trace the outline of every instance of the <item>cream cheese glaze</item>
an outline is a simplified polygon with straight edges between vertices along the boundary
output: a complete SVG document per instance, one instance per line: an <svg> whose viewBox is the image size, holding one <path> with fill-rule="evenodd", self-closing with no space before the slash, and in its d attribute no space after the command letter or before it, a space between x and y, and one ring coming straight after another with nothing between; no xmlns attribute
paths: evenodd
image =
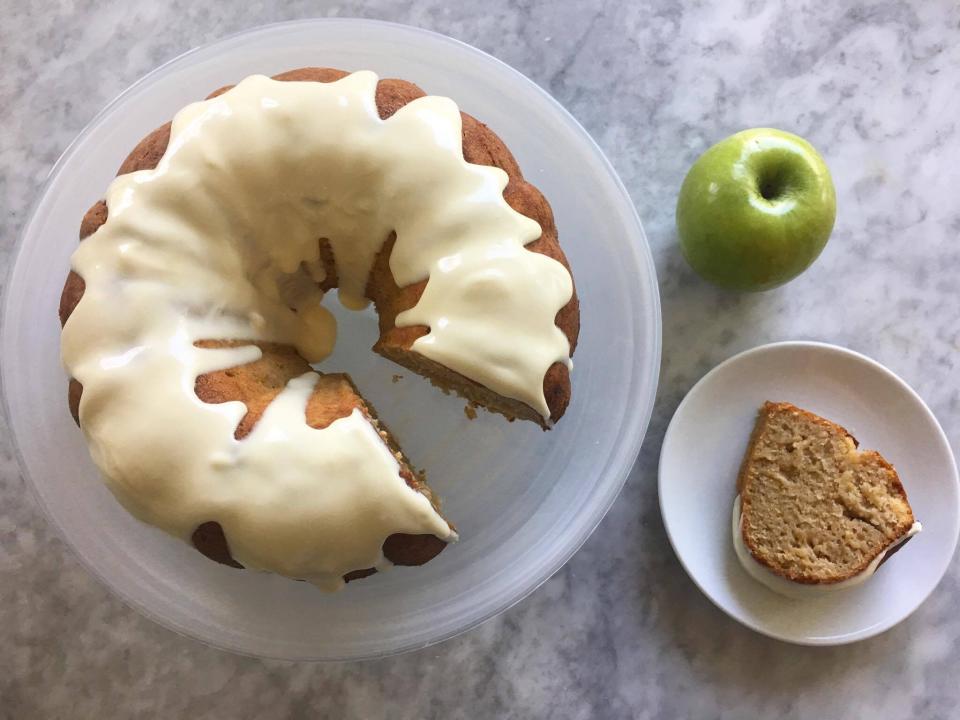
<svg viewBox="0 0 960 720"><path fill-rule="evenodd" d="M185 540L202 521L220 522L235 558L246 567L274 571L336 590L349 570L387 567L381 544L391 533L432 534L451 541L456 535L425 497L407 486L390 451L359 410L319 431L305 424L305 406L317 376L312 372L290 382L243 441L233 435L247 408L241 403L205 404L193 392L197 376L258 359L258 347L197 348L198 340L247 339L293 344L308 361L319 362L332 350L337 328L316 285L324 276L317 238L328 237L335 257L341 302L360 308L374 257L391 230L397 234L389 265L399 286L429 279L418 305L397 317L397 325L426 325L431 330L412 349L506 396L525 402L548 418L542 380L552 362L569 362L569 342L553 320L572 295L572 280L561 263L523 247L541 235L538 223L512 210L502 197L508 179L504 171L463 161L459 108L447 98L425 97L409 103L384 122L375 103L376 74L359 71L334 83L281 82L253 75L219 97L187 106L174 117L169 145L156 168L117 177L107 191L108 220L75 251L71 266L86 281L85 293L62 331L62 361L83 387L79 418L93 457L114 494L135 516Z"/></svg>
<svg viewBox="0 0 960 720"><path fill-rule="evenodd" d="M834 583L810 584L794 582L778 575L755 559L743 540L741 502L738 494L734 503L732 521L732 531L735 554L745 571L753 578L774 592L793 599L812 599L860 585L870 579L884 559L893 549L921 531L923 526L916 521L907 533L891 546L881 553L860 573L846 580Z"/></svg>

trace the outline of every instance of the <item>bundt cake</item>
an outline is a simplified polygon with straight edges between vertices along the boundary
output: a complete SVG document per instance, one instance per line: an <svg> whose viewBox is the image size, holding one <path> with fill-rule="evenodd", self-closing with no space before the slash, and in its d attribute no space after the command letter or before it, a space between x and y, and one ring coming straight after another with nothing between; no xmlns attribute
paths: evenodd
<svg viewBox="0 0 960 720"><path fill-rule="evenodd" d="M136 517L191 543L203 554L223 564L275 572L331 590L390 565L423 565L457 537L434 496L347 374L314 372L311 367L330 353L337 332L334 318L319 302L334 288L346 307L376 306L380 332L374 351L489 410L549 427L563 415L571 396L570 369L580 324L577 297L548 202L523 177L511 153L495 133L445 98L427 96L411 82L324 68L302 68L270 78L255 75L191 105L142 140L126 158L104 199L87 211L60 303L63 362L70 376L69 406L112 493Z"/></svg>
<svg viewBox="0 0 960 720"><path fill-rule="evenodd" d="M915 518L896 470L877 452L857 450L857 442L843 427L789 403L766 402L761 409L739 475L733 515L734 547L741 563L750 575L780 594L800 598L850 587L867 580L886 557L922 528Z"/></svg>

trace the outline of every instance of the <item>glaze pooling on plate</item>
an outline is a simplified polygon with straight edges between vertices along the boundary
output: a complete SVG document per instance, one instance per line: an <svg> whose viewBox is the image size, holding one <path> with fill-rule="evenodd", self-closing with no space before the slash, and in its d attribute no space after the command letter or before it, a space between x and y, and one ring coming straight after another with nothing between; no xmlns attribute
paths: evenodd
<svg viewBox="0 0 960 720"><path fill-rule="evenodd" d="M242 403L204 404L193 391L197 376L256 360L258 347L197 348L196 340L244 339L292 344L312 363L322 360L332 349L337 329L315 282L322 278L318 238L328 237L336 260L341 300L349 307L363 306L365 285L374 257L391 230L397 235L389 266L399 286L429 280L418 304L397 318L397 325L427 325L431 330L412 349L549 417L542 386L545 373L555 361L569 363L569 342L553 320L572 295L572 280L561 263L523 247L540 236L540 225L512 210L502 197L508 177L499 169L468 164L462 158L460 112L450 99L424 96L381 121L375 104L376 74L360 71L334 83L280 82L253 75L219 97L188 106L174 117L169 146L156 168L119 176L107 190L108 221L82 243L71 261L87 288L62 333L62 359L69 373L84 386L79 415L93 458L120 502L139 518L186 540L202 521L220 522L235 558L247 567L275 571L335 590L349 570L385 566L381 543L393 533L426 534L452 540L454 533L424 496L406 486L393 455L359 411L320 430L305 425L304 409L317 375L309 373L289 383L242 442L233 433L247 409Z"/></svg>

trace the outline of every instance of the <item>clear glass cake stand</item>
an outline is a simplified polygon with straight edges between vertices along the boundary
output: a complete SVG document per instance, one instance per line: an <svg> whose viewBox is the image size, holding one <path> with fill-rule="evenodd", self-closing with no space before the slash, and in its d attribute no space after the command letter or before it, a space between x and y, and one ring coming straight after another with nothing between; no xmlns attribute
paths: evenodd
<svg viewBox="0 0 960 720"><path fill-rule="evenodd" d="M251 30L189 52L142 78L98 115L57 161L26 225L10 276L3 310L2 377L6 406L23 472L52 521L91 572L135 608L169 628L233 652L289 659L350 659L374 657L421 648L467 630L518 602L556 572L586 540L615 500L637 456L653 407L660 360L661 332L658 290L651 254L635 209L609 162L581 126L543 90L507 65L458 41L418 29L375 21L335 19L284 23ZM269 74L308 65L363 69L412 80L433 94L452 96L462 108L489 124L514 151L527 178L542 189L554 208L562 244L569 256L582 304L582 335L575 357L573 404L552 432L484 413L471 422L461 402L370 353L377 327L371 314L340 312L341 340L325 368L349 371L444 500L444 511L458 526L462 540L424 567L385 572L330 596L282 577L233 570L209 562L189 547L131 519L103 486L66 406L66 379L59 363L58 299L83 212L102 194L123 158L142 136L171 117L182 106L251 73Z"/></svg>

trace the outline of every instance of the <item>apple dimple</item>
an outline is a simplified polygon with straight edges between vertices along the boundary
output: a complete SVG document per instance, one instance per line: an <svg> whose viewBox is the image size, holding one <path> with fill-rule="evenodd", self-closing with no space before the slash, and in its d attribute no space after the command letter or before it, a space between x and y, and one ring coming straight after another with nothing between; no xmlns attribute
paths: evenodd
<svg viewBox="0 0 960 720"><path fill-rule="evenodd" d="M796 148L779 146L762 148L753 153L751 165L756 178L756 192L765 200L772 203L792 198L795 194L803 192L804 188L810 186L808 175L810 171L807 161Z"/></svg>
<svg viewBox="0 0 960 720"><path fill-rule="evenodd" d="M776 169L768 170L758 177L758 190L760 194L765 200L772 201L778 199L789 190L789 186L784 177L783 173Z"/></svg>

